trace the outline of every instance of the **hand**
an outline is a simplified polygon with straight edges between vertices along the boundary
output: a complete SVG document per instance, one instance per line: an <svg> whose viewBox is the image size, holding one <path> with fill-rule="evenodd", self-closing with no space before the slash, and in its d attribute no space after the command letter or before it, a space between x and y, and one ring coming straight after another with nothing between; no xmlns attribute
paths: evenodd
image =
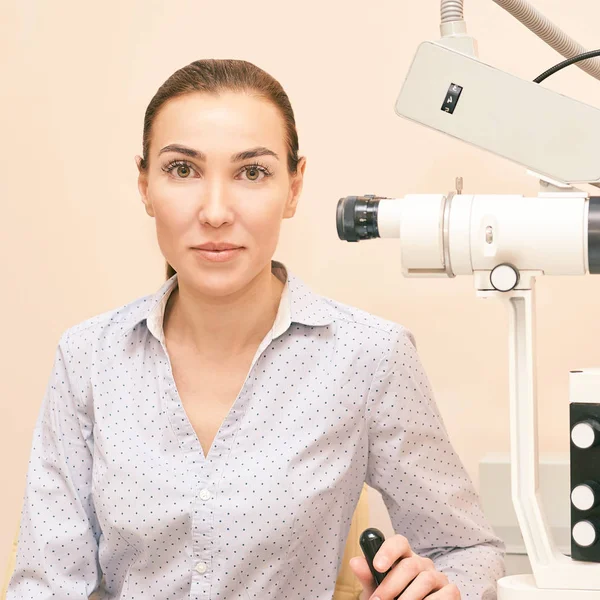
<svg viewBox="0 0 600 600"><path fill-rule="evenodd" d="M393 600L397 598L404 600L461 600L461 595L456 585L449 583L448 579L443 573L436 571L434 564L430 559L421 557L414 553L405 537L397 534L385 540L375 556L373 565L377 571L384 572L393 567L378 588L364 556L355 557L350 560L350 566L364 588L359 600Z"/></svg>

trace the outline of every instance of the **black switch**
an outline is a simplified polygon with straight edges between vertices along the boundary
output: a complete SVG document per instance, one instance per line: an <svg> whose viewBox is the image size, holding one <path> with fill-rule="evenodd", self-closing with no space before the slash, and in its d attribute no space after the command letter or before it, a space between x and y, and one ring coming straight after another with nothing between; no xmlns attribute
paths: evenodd
<svg viewBox="0 0 600 600"><path fill-rule="evenodd" d="M448 113L452 114L455 109L463 89L461 86L452 83L449 88L443 104L441 110Z"/></svg>

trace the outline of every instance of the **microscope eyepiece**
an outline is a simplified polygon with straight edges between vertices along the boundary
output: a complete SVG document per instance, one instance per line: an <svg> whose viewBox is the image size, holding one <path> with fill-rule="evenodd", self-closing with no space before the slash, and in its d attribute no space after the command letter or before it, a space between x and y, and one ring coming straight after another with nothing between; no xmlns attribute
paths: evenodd
<svg viewBox="0 0 600 600"><path fill-rule="evenodd" d="M378 212L380 197L373 195L365 195L363 196L350 196L339 199L337 207L337 229L339 238L346 241L353 242L380 237L378 226Z"/></svg>

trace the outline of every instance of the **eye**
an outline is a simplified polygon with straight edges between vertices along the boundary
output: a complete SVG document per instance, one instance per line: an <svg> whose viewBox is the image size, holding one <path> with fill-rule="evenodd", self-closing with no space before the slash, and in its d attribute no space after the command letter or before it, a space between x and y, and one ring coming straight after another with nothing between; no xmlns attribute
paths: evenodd
<svg viewBox="0 0 600 600"><path fill-rule="evenodd" d="M170 174L174 171L177 173L176 177L181 179L190 178L191 173L195 170L189 162L184 160L179 159L171 162L169 164L162 168L162 170Z"/></svg>
<svg viewBox="0 0 600 600"><path fill-rule="evenodd" d="M257 163L255 164L247 165L243 167L243 171L247 176L247 180L254 182L261 181L267 177L269 177L272 175L270 171L266 166ZM263 177L260 176L262 172Z"/></svg>

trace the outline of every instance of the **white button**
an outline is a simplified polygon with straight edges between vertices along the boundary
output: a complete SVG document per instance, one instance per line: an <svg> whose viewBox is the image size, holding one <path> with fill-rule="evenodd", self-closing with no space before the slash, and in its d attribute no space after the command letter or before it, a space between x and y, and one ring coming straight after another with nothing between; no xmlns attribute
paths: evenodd
<svg viewBox="0 0 600 600"><path fill-rule="evenodd" d="M519 282L519 273L515 268L507 264L502 264L495 267L490 274L490 280L493 287L498 291L505 292L512 290Z"/></svg>
<svg viewBox="0 0 600 600"><path fill-rule="evenodd" d="M597 535L595 527L588 521L580 521L573 527L573 538L578 545L584 547L588 547L596 543Z"/></svg>
<svg viewBox="0 0 600 600"><path fill-rule="evenodd" d="M202 500L205 501L209 500L211 498L211 494L209 490L205 489L202 489L199 495Z"/></svg>
<svg viewBox="0 0 600 600"><path fill-rule="evenodd" d="M578 509L582 511L590 510L595 505L595 497L594 492L591 487L585 484L583 484L578 486L572 491L571 498L573 505Z"/></svg>
<svg viewBox="0 0 600 600"><path fill-rule="evenodd" d="M571 433L571 438L573 442L578 448L585 449L590 448L594 444L595 438L595 433L593 427L588 423L578 423L573 429Z"/></svg>
<svg viewBox="0 0 600 600"><path fill-rule="evenodd" d="M199 562L195 567L195 568L198 573L203 574L207 571L207 567L208 568L206 564L202 562Z"/></svg>

